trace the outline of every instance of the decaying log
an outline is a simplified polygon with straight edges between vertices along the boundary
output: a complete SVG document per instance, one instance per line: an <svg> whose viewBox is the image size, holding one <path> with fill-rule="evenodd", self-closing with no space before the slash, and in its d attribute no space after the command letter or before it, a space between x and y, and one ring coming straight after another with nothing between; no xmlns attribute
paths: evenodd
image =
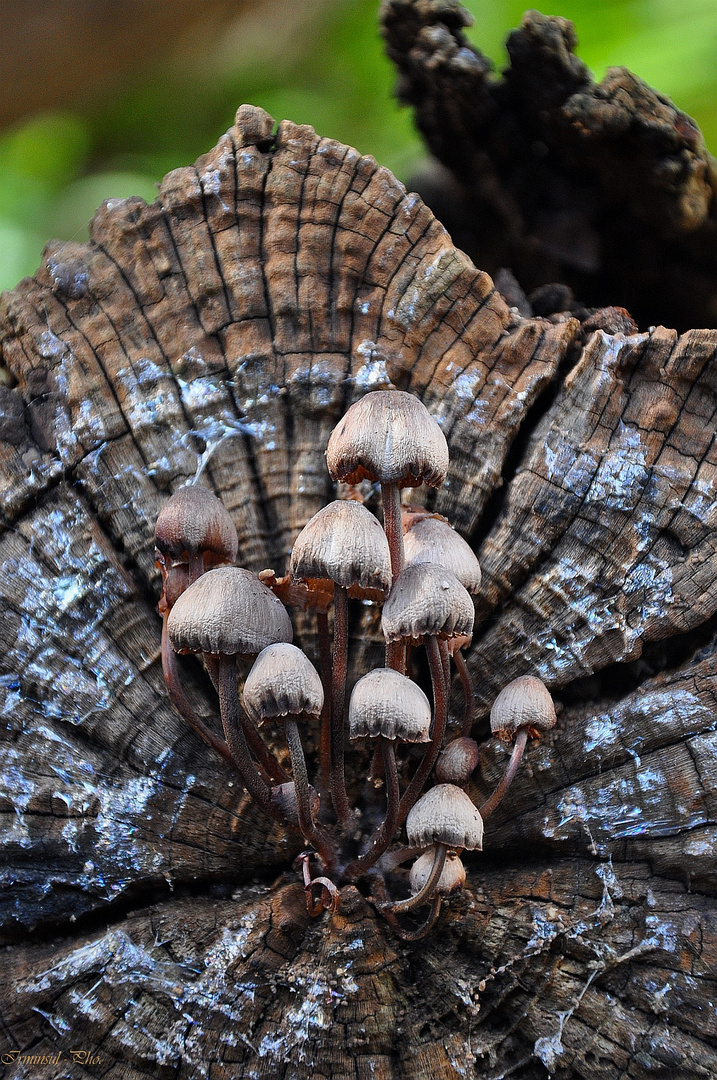
<svg viewBox="0 0 717 1080"><path fill-rule="evenodd" d="M398 97L415 109L416 121L430 149L447 171L426 175L420 189L461 248L490 273L508 266L528 291L555 281L571 287L583 303L626 306L642 326L661 323L683 329L717 323L717 168L694 121L625 68L611 68L598 85L574 52L578 37L569 21L529 11L507 41L510 64L500 80L492 78L490 62L468 42L462 29L473 20L456 0L383 0L382 27L388 50L399 71Z"/></svg>
<svg viewBox="0 0 717 1080"><path fill-rule="evenodd" d="M7 1076L133 1077L439 1077L711 1077L717 1065L715 869L714 630L715 465L714 331L607 333L568 316L523 318L453 244L425 205L368 157L302 128L244 105L231 131L195 166L168 175L152 207L137 199L104 205L94 220L90 244L48 247L40 270L3 298L0 328L4 382L0 389L3 772L5 976L0 994ZM469 889L447 906L431 936L416 945L400 942L354 887L344 889L338 914L310 921L290 865L298 844L250 803L237 778L173 713L162 684L152 528L163 500L200 469L237 522L242 564L282 572L296 532L332 495L323 455L330 429L353 398L390 383L420 395L444 428L453 455L448 480L428 501L474 541L487 577L470 661L484 718L497 686L525 670L540 673L563 705L558 728L529 751L510 798L489 823L484 854L469 856ZM355 615L355 675L377 658L375 619ZM506 751L486 741L472 794L478 799L500 772ZM198 711L217 723L204 672L190 667ZM309 627L297 618L299 640L313 650ZM59 1066L21 1060L60 1054ZM359 788L360 759L349 787Z"/></svg>

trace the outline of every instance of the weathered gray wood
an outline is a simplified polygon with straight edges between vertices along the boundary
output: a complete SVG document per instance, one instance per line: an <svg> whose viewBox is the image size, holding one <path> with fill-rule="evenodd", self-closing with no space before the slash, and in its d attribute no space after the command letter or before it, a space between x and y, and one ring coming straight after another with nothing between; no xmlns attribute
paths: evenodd
<svg viewBox="0 0 717 1080"><path fill-rule="evenodd" d="M714 333L587 334L574 318L522 319L451 241L426 207L369 158L299 127L243 106L234 127L196 167L170 174L150 208L137 199L102 208L89 245L52 246L36 276L3 298L0 328L6 383L0 403L3 752L4 889L1 911L8 948L0 1005L9 1051L64 1054L62 1076L142 1077L160 1069L184 1077L544 1077L647 1077L666 1066L674 1076L709 1077L717 1064L714 1012L714 648L710 622L717 600L708 572L714 553ZM243 564L282 571L296 531L332 495L323 457L328 434L350 400L389 381L420 395L443 426L453 455L448 482L435 496L417 492L479 542L487 580L471 660L483 718L496 688L522 671L537 671L566 701L557 730L531 749L509 800L486 831L486 852L469 858L469 891L450 904L430 938L412 947L399 942L352 888L335 918L308 923L300 891L285 874L300 842L264 820L233 775L173 714L162 685L152 531L163 499L201 468L237 523ZM628 667L632 685L611 695L610 674L660 638L666 642L661 672ZM354 617L354 675L375 660L376 625L367 609ZM473 793L485 792L498 774L504 752L487 743ZM198 710L217 723L206 677L188 663ZM364 758L353 757L350 791L358 799ZM94 1052L100 1064L72 1064L72 1048ZM298 638L313 647L306 620L297 615ZM7 1065L9 1077L27 1074L20 1058Z"/></svg>

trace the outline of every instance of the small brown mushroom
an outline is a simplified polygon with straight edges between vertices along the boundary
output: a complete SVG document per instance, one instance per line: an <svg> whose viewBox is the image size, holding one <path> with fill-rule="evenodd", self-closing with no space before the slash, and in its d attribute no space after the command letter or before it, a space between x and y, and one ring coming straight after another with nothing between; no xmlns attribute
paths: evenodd
<svg viewBox="0 0 717 1080"><path fill-rule="evenodd" d="M353 501L345 502L335 501L322 509L310 520L294 542L290 571L292 578L319 586L327 581L334 582L334 645L330 700L331 704L329 721L321 726L321 759L329 758L329 779L332 801L338 818L344 828L352 826L353 817L346 793L344 774L344 715L348 650L348 595L374 599L382 597L391 586L391 568L388 541L378 522L362 504Z"/></svg>
<svg viewBox="0 0 717 1080"><path fill-rule="evenodd" d="M421 888L409 899L392 903L389 907L394 914L413 910L433 898L445 864L448 849L482 849L483 833L483 821L478 810L463 790L451 784L438 784L424 794L412 808L407 819L406 826L409 844L421 847L435 845L432 865Z"/></svg>
<svg viewBox="0 0 717 1080"><path fill-rule="evenodd" d="M331 434L326 452L328 469L333 480L356 484L365 478L381 484L385 529L389 542L394 581L403 568L403 545L399 489L408 486L416 487L422 484L437 487L444 482L449 462L447 443L441 429L418 398L406 392L397 390L382 390L368 393L352 405Z"/></svg>
<svg viewBox="0 0 717 1080"><path fill-rule="evenodd" d="M170 565L189 562L189 584L207 569L223 563L233 563L237 555L238 541L236 529L230 516L219 499L209 489L197 484L190 484L181 488L172 495L160 512L155 528L155 545L161 559L165 564L169 559Z"/></svg>
<svg viewBox="0 0 717 1080"><path fill-rule="evenodd" d="M379 668L367 673L354 685L349 704L349 734L351 739L379 738L386 782L387 800L385 819L372 835L365 852L347 867L346 875L350 880L359 877L383 854L394 835L397 827L399 808L399 786L394 744L397 739L409 742L430 742L431 711L430 703L421 689L404 675L390 668Z"/></svg>
<svg viewBox="0 0 717 1080"><path fill-rule="evenodd" d="M200 652L218 657L218 688L222 720L228 746L250 793L270 817L280 819L279 811L271 801L269 787L255 767L247 745L247 737L252 743L252 749L271 777L283 780L287 779L247 718L243 717L239 707L236 676L236 654L254 655L271 643L291 640L292 629L288 614L279 600L247 570L235 567L219 567L204 574L185 591L174 606L168 618L168 632L173 648L178 652Z"/></svg>
<svg viewBox="0 0 717 1080"><path fill-rule="evenodd" d="M349 734L351 739L382 737L392 741L398 739L409 742L430 742L431 707L426 695L416 683L393 669L377 668L364 675L354 686L349 703Z"/></svg>
<svg viewBox="0 0 717 1080"><path fill-rule="evenodd" d="M406 566L430 563L444 567L452 572L471 595L475 595L479 590L481 582L481 571L477 558L469 545L444 518L438 515L420 515L416 512L404 515L404 545ZM465 705L462 729L464 736L469 734L473 724L475 707L473 687L461 649L470 643L470 637L464 640L453 637L449 643L449 651L453 658L463 686Z"/></svg>
<svg viewBox="0 0 717 1080"><path fill-rule="evenodd" d="M399 824L403 821L418 797L428 776L433 768L442 745L447 719L448 673L449 660L446 639L472 635L474 615L473 603L467 591L450 571L431 564L419 564L405 569L396 581L383 609L381 623L386 640L413 643L425 642L434 695L434 722L431 743L421 763L402 796L399 814Z"/></svg>
<svg viewBox="0 0 717 1080"><path fill-rule="evenodd" d="M326 866L332 866L335 860L327 839L314 820L311 810L310 787L298 721L318 717L323 705L324 695L320 677L311 663L301 650L288 643L276 643L261 650L244 684L243 699L246 710L258 724L274 719L281 721L284 727L291 758L297 804L299 826L302 834L318 849Z"/></svg>
<svg viewBox="0 0 717 1080"><path fill-rule="evenodd" d="M495 700L490 714L491 730L496 737L507 742L515 741L509 761L501 781L480 809L485 820L492 814L506 793L515 775L529 737L538 738L542 732L549 730L556 724L556 715L553 700L542 680L532 676L522 676L510 682L499 694Z"/></svg>

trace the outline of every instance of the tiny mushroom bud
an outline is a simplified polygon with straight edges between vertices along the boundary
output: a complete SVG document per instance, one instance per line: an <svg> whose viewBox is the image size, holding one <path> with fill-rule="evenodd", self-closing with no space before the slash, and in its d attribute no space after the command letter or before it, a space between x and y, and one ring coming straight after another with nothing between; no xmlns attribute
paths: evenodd
<svg viewBox="0 0 717 1080"><path fill-rule="evenodd" d="M519 730L525 728L530 736L536 738L543 732L552 728L556 722L555 708L551 695L542 681L534 676L521 676L508 683L495 699L490 715L491 731L497 737L505 741L512 741Z"/></svg>
<svg viewBox="0 0 717 1080"><path fill-rule="evenodd" d="M469 737L462 736L449 742L439 754L435 769L435 774L438 781L442 783L451 783L460 786L466 784L477 764L479 756L479 751L477 743Z"/></svg>
<svg viewBox="0 0 717 1080"><path fill-rule="evenodd" d="M293 780L271 788L271 800L280 810L289 824L299 827L299 812L297 799L296 786ZM315 818L319 810L320 802L318 794L313 787L309 785L309 805L311 817Z"/></svg>
<svg viewBox="0 0 717 1080"><path fill-rule="evenodd" d="M448 850L446 860L435 890L438 895L446 896L460 889L465 885L466 877L465 869L461 860L455 851ZM417 894L425 887L434 864L436 851L432 846L418 858L411 868L409 878L410 889L413 895Z"/></svg>

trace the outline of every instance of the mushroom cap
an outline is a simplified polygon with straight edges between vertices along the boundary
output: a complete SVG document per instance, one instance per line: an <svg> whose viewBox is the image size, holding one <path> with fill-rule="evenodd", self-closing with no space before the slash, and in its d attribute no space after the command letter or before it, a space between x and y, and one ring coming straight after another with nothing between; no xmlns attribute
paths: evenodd
<svg viewBox="0 0 717 1080"><path fill-rule="evenodd" d="M441 429L420 400L413 395L400 390L381 390L368 393L351 406L331 434L326 453L328 470L333 480L355 484L366 478L372 481L397 483L401 487L427 485L437 487L444 482L449 462L448 447Z"/></svg>
<svg viewBox="0 0 717 1080"><path fill-rule="evenodd" d="M257 722L290 715L295 716L303 714L318 716L322 709L324 701L323 685L317 671L303 652L292 644L282 642L267 646L258 655L246 679L243 691L243 701L249 715Z"/></svg>
<svg viewBox="0 0 717 1080"><path fill-rule="evenodd" d="M398 577L383 608L381 622L382 629L387 642L406 641L419 641L425 636L437 636L443 638L472 635L474 616L473 600L452 572L434 564L423 563L405 568Z"/></svg>
<svg viewBox="0 0 717 1080"><path fill-rule="evenodd" d="M294 781L271 787L271 801L281 810L288 823L295 826L299 826L299 819L296 788ZM311 814L314 819L320 810L320 798L315 788L309 784L309 801Z"/></svg>
<svg viewBox="0 0 717 1080"><path fill-rule="evenodd" d="M445 896L463 887L466 880L466 871L460 858L455 851L448 851L446 858L436 889L438 895ZM432 870L435 854L435 848L431 847L418 858L411 867L409 877L410 890L414 896L423 888Z"/></svg>
<svg viewBox="0 0 717 1080"><path fill-rule="evenodd" d="M209 489L197 484L189 484L176 491L162 508L155 527L155 546L164 557L168 556L174 561L181 561L201 551L214 556L214 562L234 562L238 548L238 537L233 521L220 500Z"/></svg>
<svg viewBox="0 0 717 1080"><path fill-rule="evenodd" d="M521 676L507 684L498 695L493 704L490 715L491 731L495 736L510 742L520 728L526 728L532 736L537 737L541 732L551 729L556 723L556 715L553 700L544 683L535 676Z"/></svg>
<svg viewBox="0 0 717 1080"><path fill-rule="evenodd" d="M406 823L409 845L424 847L440 842L454 848L482 849L483 823L480 813L466 793L455 785L444 783L435 786L422 795L409 812Z"/></svg>
<svg viewBox="0 0 717 1080"><path fill-rule="evenodd" d="M250 655L256 654L270 644L281 641L291 641L293 634L290 619L280 600L248 570L231 566L224 566L210 570L191 585L177 600L168 616L167 627L173 649L178 652L200 652L211 654L233 655L238 653Z"/></svg>
<svg viewBox="0 0 717 1080"><path fill-rule="evenodd" d="M467 542L447 522L435 517L423 517L404 533L404 553L406 566L427 563L435 564L448 569L454 574L470 594L476 594L479 590L481 582L481 571L477 558Z"/></svg>
<svg viewBox="0 0 717 1080"><path fill-rule="evenodd" d="M468 781L477 764L479 756L478 744L468 736L462 736L452 740L440 751L435 768L436 778L442 783L450 783L462 786Z"/></svg>
<svg viewBox="0 0 717 1080"><path fill-rule="evenodd" d="M387 538L377 519L360 503L353 501L334 501L315 514L297 537L293 547L290 569L291 578L306 581L328 579L345 588L356 588L365 595L383 596L389 590L392 580L390 554Z"/></svg>
<svg viewBox="0 0 717 1080"><path fill-rule="evenodd" d="M389 668L379 668L371 671L358 680L351 693L348 715L350 739L383 736L390 740L400 739L407 742L430 742L431 707L427 697L418 685L401 673Z"/></svg>

